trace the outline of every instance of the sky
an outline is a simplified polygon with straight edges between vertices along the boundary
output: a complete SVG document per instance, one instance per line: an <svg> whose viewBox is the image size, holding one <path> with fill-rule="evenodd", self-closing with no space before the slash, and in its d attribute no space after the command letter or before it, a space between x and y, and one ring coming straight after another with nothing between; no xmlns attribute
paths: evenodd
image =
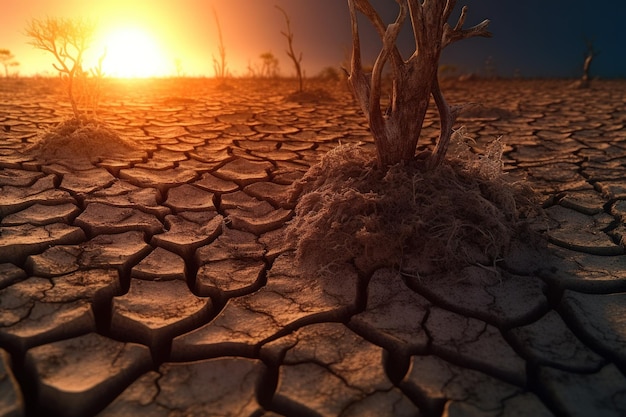
<svg viewBox="0 0 626 417"><path fill-rule="evenodd" d="M181 73L190 76L213 76L213 57L218 56L218 34L212 9L216 11L221 25L226 54L227 68L233 76L246 76L250 67L258 69L261 65L260 54L270 52L279 59L281 75L294 75L293 67L285 52L287 44L281 32L285 30L284 16L273 6L280 5L290 16L296 53L302 52L302 64L308 77L328 66L340 67L351 51L350 22L346 0L0 0L0 49L9 49L20 64L11 71L19 70L20 75L53 75L52 56L27 44L28 40L24 33L27 21L33 18L55 17L92 19L97 25L94 42L86 57L86 66L94 65L106 45L121 50L131 44L130 35L119 36L120 28L137 28L149 38L152 44L140 49L154 49L153 56L142 57L136 65L154 68L154 75L176 75L176 59L180 64ZM592 41L597 54L592 64L591 76L603 78L626 78L626 33L622 27L626 14L626 0L459 0L452 18L454 24L464 4L469 8L466 28L488 18L493 38L476 38L457 42L445 49L440 62L456 69L459 74L495 72L500 76L576 78L581 76L587 41ZM364 31L363 41L367 59L373 59L381 44L366 22L361 25ZM395 0L370 0L388 23L394 19L397 8ZM126 59L129 63L140 55L131 53L115 56L115 51L107 50L107 59L112 62L111 73ZM399 41L402 53L407 57L415 50L408 24ZM118 44L110 43L117 27Z"/></svg>

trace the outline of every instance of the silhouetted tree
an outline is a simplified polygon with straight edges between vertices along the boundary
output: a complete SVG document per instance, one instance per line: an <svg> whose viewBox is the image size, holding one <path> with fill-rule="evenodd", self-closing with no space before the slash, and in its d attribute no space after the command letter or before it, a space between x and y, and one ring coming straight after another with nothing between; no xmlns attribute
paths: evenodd
<svg viewBox="0 0 626 417"><path fill-rule="evenodd" d="M28 22L25 34L31 39L30 44L36 48L52 53L57 62L52 64L53 66L67 82L67 91L75 118L80 120L80 114L74 92L74 82L76 77L82 70L83 55L91 42L95 28L94 24L79 19L49 18L41 19L33 19Z"/></svg>
<svg viewBox="0 0 626 417"><path fill-rule="evenodd" d="M0 49L0 61L4 67L5 71L5 77L8 78L9 76L9 67L14 66L18 66L19 64L20 63L14 60L15 56L7 49Z"/></svg>
<svg viewBox="0 0 626 417"><path fill-rule="evenodd" d="M459 108L449 106L443 96L439 86L438 69L441 51L453 42L476 36L490 37L491 33L487 31L488 19L470 29L463 29L468 7L464 7L454 28L447 23L456 4L456 0L396 0L399 9L397 19L387 26L368 0L348 0L351 19L352 37L352 54L349 81L353 88L354 94L369 123L375 142L379 167L385 167L414 159L417 146L426 112L432 95L436 104L441 122L440 135L432 154L426 159L425 168L432 169L439 165L446 154ZM371 74L363 70L357 11L361 13L372 23L382 42L382 47L376 59ZM414 53L405 61L396 46L396 40L407 17L409 17L416 46ZM381 110L381 81L385 64L390 64L392 83L391 102L387 112Z"/></svg>
<svg viewBox="0 0 626 417"><path fill-rule="evenodd" d="M590 39L584 38L586 48L583 54L583 72L581 78L572 84L572 87L577 88L589 88L591 84L590 70L592 61L599 53L594 47L594 42Z"/></svg>
<svg viewBox="0 0 626 417"><path fill-rule="evenodd" d="M264 52L259 56L262 62L261 72L261 76L269 78L277 77L279 70L279 60L270 52Z"/></svg>
<svg viewBox="0 0 626 417"><path fill-rule="evenodd" d="M226 50L224 45L222 32L220 23L218 15L215 9L216 8L212 8L213 13L218 33L218 37L219 41L218 46L219 59L213 56L213 63L215 76L219 79L224 80L227 74Z"/></svg>
<svg viewBox="0 0 626 417"><path fill-rule="evenodd" d="M586 50L584 56L583 69L583 73L582 78L579 84L580 87L583 88L589 87L590 83L590 69L592 61L599 53L595 48L592 40L587 39L585 42L586 44Z"/></svg>
<svg viewBox="0 0 626 417"><path fill-rule="evenodd" d="M293 48L293 39L294 35L291 30L290 20L285 10L276 4L275 6L284 16L286 23L287 28L286 32L281 30L281 34L287 39L288 44L288 48L286 52L289 57L292 61L294 65L296 71L296 75L298 80L299 86L298 92L303 92L303 76L301 64L302 58L302 53L300 53L297 58Z"/></svg>

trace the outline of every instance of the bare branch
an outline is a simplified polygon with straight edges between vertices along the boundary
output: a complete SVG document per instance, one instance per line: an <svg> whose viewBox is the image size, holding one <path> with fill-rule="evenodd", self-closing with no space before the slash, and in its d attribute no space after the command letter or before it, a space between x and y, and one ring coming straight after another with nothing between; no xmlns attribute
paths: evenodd
<svg viewBox="0 0 626 417"><path fill-rule="evenodd" d="M459 107L450 107L444 97L439 86L438 78L436 75L435 78L432 89L432 95L438 110L441 125L439 138L431 155L427 162L427 166L429 169L433 169L441 163L446 155L452 133L452 129L458 115Z"/></svg>
<svg viewBox="0 0 626 417"><path fill-rule="evenodd" d="M83 54L88 47L92 39L95 27L93 23L80 20L60 19L47 17L46 19L32 19L27 25L25 33L30 39L30 44L36 48L52 53L57 62L52 64L55 69L67 77L67 87L70 100L75 117L80 120L80 115L74 95L74 76L82 70L82 62Z"/></svg>
<svg viewBox="0 0 626 417"><path fill-rule="evenodd" d="M455 6L456 6L457 0L447 0L446 6L445 6L443 14L443 22L447 22L450 17Z"/></svg>
<svg viewBox="0 0 626 417"><path fill-rule="evenodd" d="M383 38L386 31L386 27L382 19L378 13L371 5L367 0L354 0L352 3L356 6L356 10L357 10L367 17L374 27L381 39Z"/></svg>
<svg viewBox="0 0 626 417"><path fill-rule="evenodd" d="M411 18L414 39L417 46L420 38L419 30L423 20L423 8L420 0L408 0L409 11Z"/></svg>
<svg viewBox="0 0 626 417"><path fill-rule="evenodd" d="M279 11L281 11L284 16L286 23L287 28L287 32L281 31L281 34L287 39L288 45L288 49L286 52L288 56L294 64L295 69L299 84L299 92L303 92L303 77L301 65L302 58L302 54L301 52L297 58L293 48L293 39L294 35L291 30L290 21L289 17L285 10L276 4L275 6Z"/></svg>
<svg viewBox="0 0 626 417"><path fill-rule="evenodd" d="M352 39L352 44L351 67L349 77L349 81L352 86L357 101L369 122L369 108L370 84L362 70L362 61L357 14L357 6L355 2L360 0L348 0L351 21Z"/></svg>
<svg viewBox="0 0 626 417"><path fill-rule="evenodd" d="M456 0L395 0L401 9L395 22L386 26L368 0L348 0L352 27L353 44L349 81L353 88L355 97L366 116L375 142L379 166L384 167L413 159L431 97L435 100L441 121L440 135L433 153L426 162L426 169L433 169L443 161L449 144L459 107L450 107L445 100L439 86L437 71L440 55L443 48L452 42L474 36L491 36L487 30L488 20L470 29L463 30L468 8L464 8L454 29L447 23L457 2ZM371 77L363 73L357 13L363 14L373 25L382 40L382 47L376 59ZM410 15L416 49L407 61L403 61L396 46L401 26ZM381 86L382 72L388 61L393 67L390 111L386 117L381 112Z"/></svg>
<svg viewBox="0 0 626 417"><path fill-rule="evenodd" d="M10 66L17 66L20 64L16 61L12 60L16 57L7 49L0 49L0 63L4 66L5 72L5 77L8 78L9 74L8 70Z"/></svg>
<svg viewBox="0 0 626 417"><path fill-rule="evenodd" d="M375 62L372 73L371 84L371 91L369 107L373 117L380 119L382 118L379 104L380 100L382 71L390 53L396 48L396 41L401 29L403 23L406 18L408 11L406 3L399 1L400 9L401 9L396 21L388 26L383 37L383 46Z"/></svg>
<svg viewBox="0 0 626 417"><path fill-rule="evenodd" d="M387 30L386 26L378 13L367 0L356 0L355 7L356 5L357 10L367 17L380 37L382 42ZM402 58L395 44L392 50L390 51L394 68L400 66L402 62ZM395 0L401 7L406 5L406 0Z"/></svg>
<svg viewBox="0 0 626 417"><path fill-rule="evenodd" d="M219 60L213 56L213 60L215 76L223 81L225 78L227 73L226 66L227 68L226 57L226 50L224 45L222 32L218 14L216 10L213 6L212 8L214 18L218 32L218 38L219 42L218 46Z"/></svg>
<svg viewBox="0 0 626 417"><path fill-rule="evenodd" d="M467 6L463 6L462 10L456 25L455 26L453 30L458 31L462 30L462 28L465 22L467 15L467 10L468 10Z"/></svg>
<svg viewBox="0 0 626 417"><path fill-rule="evenodd" d="M487 30L490 21L487 19L477 25L465 30L462 29L464 23L467 15L467 5L462 8L461 14L454 28L453 29L445 22L442 43L442 48L444 48L450 44L460 40L478 36L483 37L491 37L492 33Z"/></svg>

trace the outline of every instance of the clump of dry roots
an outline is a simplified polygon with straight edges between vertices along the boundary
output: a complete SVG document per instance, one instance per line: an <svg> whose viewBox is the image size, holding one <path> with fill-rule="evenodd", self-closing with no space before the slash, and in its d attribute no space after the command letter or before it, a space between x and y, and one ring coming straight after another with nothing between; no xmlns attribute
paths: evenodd
<svg viewBox="0 0 626 417"><path fill-rule="evenodd" d="M288 227L287 236L295 241L297 259L303 269L320 273L331 272L342 264L353 262L360 271L370 272L379 267L401 267L404 257L418 258L418 273L436 272L478 263L491 265L505 253L513 237L520 229L523 219L534 205L531 191L520 184L509 182L502 173L502 144L498 139L489 146L484 156L477 156L463 148L464 144L458 140L463 134L456 133L457 149L448 153L452 156L433 171L423 171L418 164L398 164L385 171L376 168L374 156L355 145L340 146L330 152L295 185L295 195L299 196L295 211L296 215Z"/></svg>
<svg viewBox="0 0 626 417"><path fill-rule="evenodd" d="M118 155L123 155L135 149L132 145L124 140L114 131L99 124L96 120L84 118L79 119L73 118L62 122L53 129L43 135L40 141L28 150L40 159L47 161L56 160L90 160Z"/></svg>

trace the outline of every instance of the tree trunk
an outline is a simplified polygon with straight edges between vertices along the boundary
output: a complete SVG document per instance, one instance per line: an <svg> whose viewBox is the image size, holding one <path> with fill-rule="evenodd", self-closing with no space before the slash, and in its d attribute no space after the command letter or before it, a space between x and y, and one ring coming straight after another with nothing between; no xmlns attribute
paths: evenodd
<svg viewBox="0 0 626 417"><path fill-rule="evenodd" d="M408 161L414 158L416 149L421 133L424 118L430 101L432 78L411 79L412 74L416 73L415 69L407 67L398 77L398 85L403 86L410 84L413 88L397 88L393 91L388 115L382 119L374 119L371 128L375 141L379 165L384 167L396 164L403 161ZM410 111L398 111L398 109L410 109Z"/></svg>
<svg viewBox="0 0 626 417"><path fill-rule="evenodd" d="M348 0L351 18L353 46L349 81L353 88L354 94L369 123L375 142L379 167L383 168L414 158L431 94L434 98L442 121L440 136L431 158L427 161L426 168L433 169L442 161L447 149L456 115L456 110L448 106L439 88L437 76L440 54L444 47L458 40L474 36L492 36L487 30L488 19L466 31L462 28L468 10L465 6L455 27L451 28L447 23L457 0L395 0L400 10L395 22L385 26L379 15L367 0ZM383 46L376 60L371 74L365 74L362 67L357 11L365 15L372 24L382 40ZM409 15L417 48L408 60L403 60L396 46L396 41L403 23ZM393 85L389 110L383 115L380 106L382 74L386 64L390 64L392 73Z"/></svg>

